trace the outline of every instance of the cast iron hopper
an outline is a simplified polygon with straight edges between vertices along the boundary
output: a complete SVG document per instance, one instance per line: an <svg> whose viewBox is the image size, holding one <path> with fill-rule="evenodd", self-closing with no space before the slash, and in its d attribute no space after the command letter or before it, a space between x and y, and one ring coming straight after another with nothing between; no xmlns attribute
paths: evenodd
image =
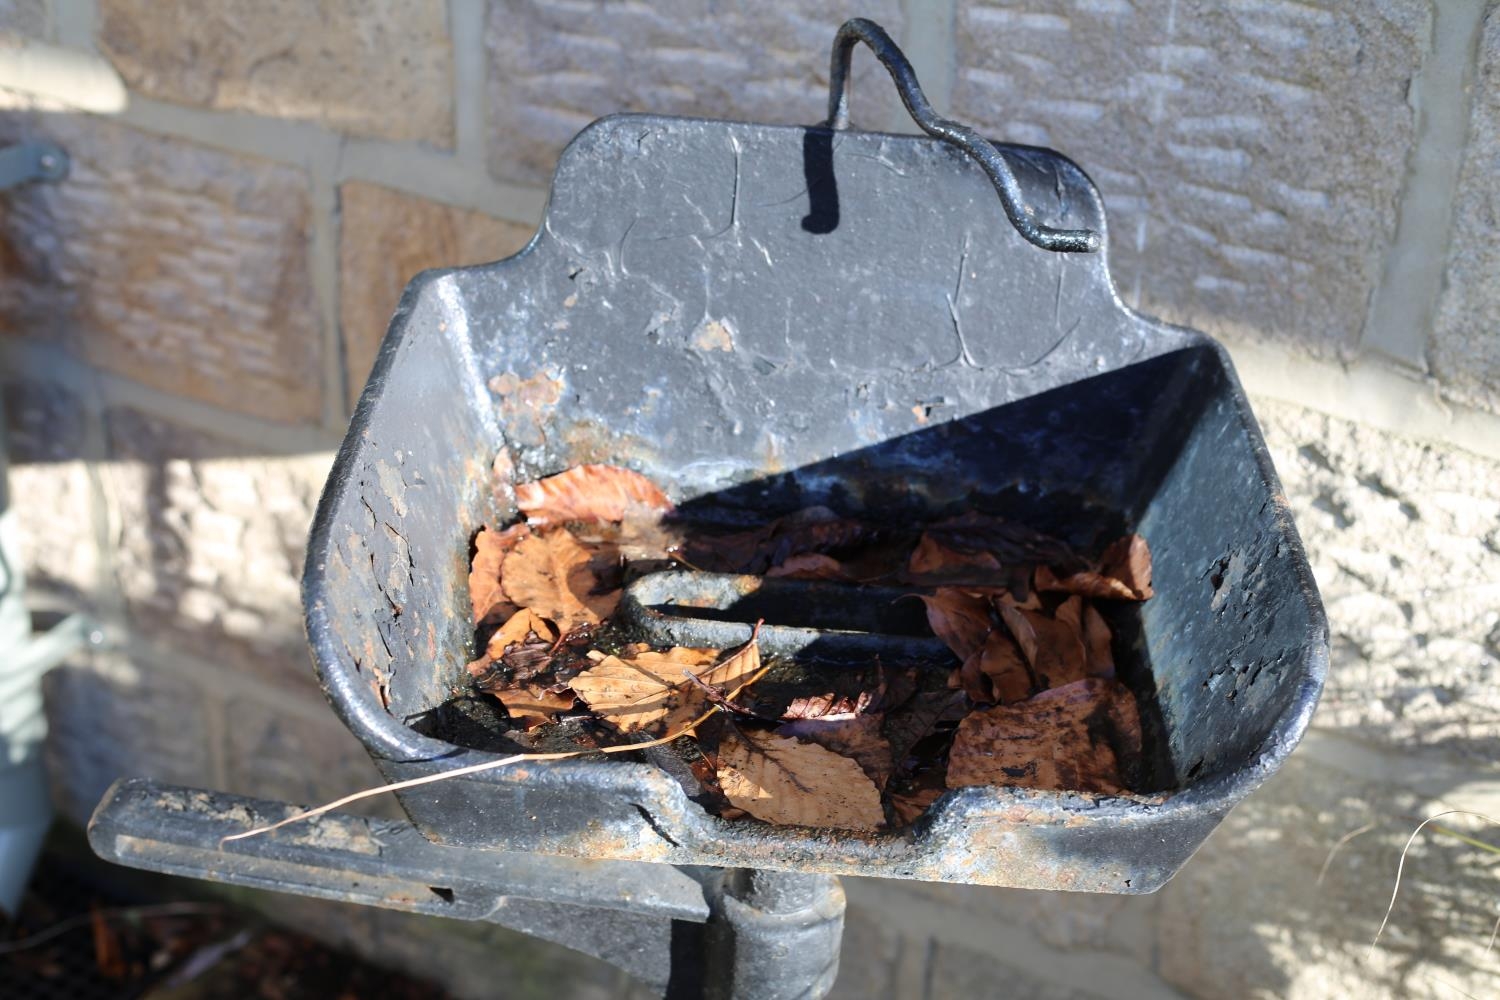
<svg viewBox="0 0 1500 1000"><path fill-rule="evenodd" d="M1255 420L1224 349L1202 334L1144 317L1123 305L1110 280L1102 199L1081 169L1051 149L982 144L990 161L979 165L974 135L932 116L898 52L857 27L836 48L831 127L793 127L635 115L612 116L587 127L561 156L541 231L520 255L493 265L422 273L404 293L316 513L304 584L308 631L322 682L335 709L392 782L480 763L494 756L421 735L411 724L463 688L474 639L465 586L469 540L479 527L515 519L513 497L491 475L521 483L590 461L627 465L663 485L686 512L750 511L770 517L813 504L888 520L981 506L1088 547L1125 529L1145 535L1154 554L1156 592L1117 641L1122 680L1136 692L1147 720L1148 788L1122 799L994 787L950 791L910 830L870 836L724 820L703 811L666 772L648 763L563 761L507 767L401 791L400 804L427 839L446 846L581 857L1123 893L1152 892L1174 874L1232 806L1278 768L1305 730L1327 670L1326 626L1315 584ZM929 136L876 134L844 128L843 71L857 39L876 47Z"/></svg>

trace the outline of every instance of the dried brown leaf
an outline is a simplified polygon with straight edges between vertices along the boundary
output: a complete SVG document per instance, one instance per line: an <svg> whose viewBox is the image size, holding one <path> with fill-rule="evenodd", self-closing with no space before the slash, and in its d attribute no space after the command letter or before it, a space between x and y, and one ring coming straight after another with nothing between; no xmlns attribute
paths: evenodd
<svg viewBox="0 0 1500 1000"><path fill-rule="evenodd" d="M782 720L819 719L856 716L868 711L878 696L876 692L864 691L854 699L831 692L821 695L798 697L793 699L781 716Z"/></svg>
<svg viewBox="0 0 1500 1000"><path fill-rule="evenodd" d="M690 671L704 684L730 690L761 668L758 643L753 640L711 668L720 655L718 650L675 647L665 652L641 651L629 657L607 656L571 680L573 691L605 722L624 734L645 730L658 734L688 723L708 708L708 700L703 691L688 682L683 671Z"/></svg>
<svg viewBox="0 0 1500 1000"><path fill-rule="evenodd" d="M983 552L991 554L1004 565L1023 563L1041 563L1072 567L1082 565L1067 544L1023 525L977 511L970 511L928 526L926 533L945 546L963 552L974 553Z"/></svg>
<svg viewBox="0 0 1500 1000"><path fill-rule="evenodd" d="M845 580L850 579L841 563L832 557L819 553L801 553L790 557L780 564L769 569L765 575L769 577L786 577L798 579L827 580Z"/></svg>
<svg viewBox="0 0 1500 1000"><path fill-rule="evenodd" d="M885 822L878 789L856 761L816 744L778 735L742 731L727 727L718 752L720 786L731 803L759 819L776 824L873 832Z"/></svg>
<svg viewBox="0 0 1500 1000"><path fill-rule="evenodd" d="M980 704L993 704L996 699L989 680L982 668L983 649L969 657L949 676L948 687L960 689L973 701Z"/></svg>
<svg viewBox="0 0 1500 1000"><path fill-rule="evenodd" d="M1003 631L997 629L990 634L982 650L970 660L976 664L978 671L988 678L994 696L992 700L1008 705L1029 698L1033 692L1033 682L1031 673L1015 640Z"/></svg>
<svg viewBox="0 0 1500 1000"><path fill-rule="evenodd" d="M1112 636L1110 628L1098 610L1091 605L1086 605L1083 614L1082 628L1084 645L1087 653L1087 672L1090 676L1101 677L1113 677L1115 673L1115 666L1112 653Z"/></svg>
<svg viewBox="0 0 1500 1000"><path fill-rule="evenodd" d="M1052 790L1118 794L1125 791L1120 758L1139 753L1139 724L1133 694L1112 679L1089 678L1040 694L1024 702L973 711L960 722L949 757L946 783L951 788L975 785L1000 785Z"/></svg>
<svg viewBox="0 0 1500 1000"><path fill-rule="evenodd" d="M889 794L888 800L898 823L903 826L909 826L924 814L927 809L947 790L939 783L934 785L914 787L911 791Z"/></svg>
<svg viewBox="0 0 1500 1000"><path fill-rule="evenodd" d="M1048 566L1037 567L1033 583L1038 591L1054 593L1060 592L1100 599L1134 600L1138 597L1131 588L1121 581L1092 570L1081 571L1065 577L1058 577Z"/></svg>
<svg viewBox="0 0 1500 1000"><path fill-rule="evenodd" d="M590 464L573 467L563 472L534 482L518 485L515 489L517 506L533 525L539 526L560 524L573 521L621 521L631 512L650 512L659 515L670 513L674 509L672 503L656 485L638 472L615 466Z"/></svg>
<svg viewBox="0 0 1500 1000"><path fill-rule="evenodd" d="M878 714L833 716L817 719L806 718L785 723L776 730L777 734L815 743L829 750L855 760L878 788L883 788L895 769L890 742L882 735L882 717Z"/></svg>
<svg viewBox="0 0 1500 1000"><path fill-rule="evenodd" d="M1151 583L1151 558L1148 545L1140 535L1134 534L1118 539L1105 550L1096 569L1088 569L1063 575L1048 566L1038 566L1035 577L1035 586L1040 591L1061 592L1100 599L1145 600L1155 595Z"/></svg>
<svg viewBox="0 0 1500 1000"><path fill-rule="evenodd" d="M908 558L907 571L912 577L949 579L956 578L992 577L1002 571L1002 566L992 553L983 550L967 552L956 549L944 544L930 533L924 532Z"/></svg>
<svg viewBox="0 0 1500 1000"><path fill-rule="evenodd" d="M530 534L530 528L523 524L516 524L498 532L482 526L474 538L475 550L468 579L468 586L474 623L478 623L490 617L503 618L511 615L513 607L509 602L501 585L501 571L503 560L511 550Z"/></svg>
<svg viewBox="0 0 1500 1000"><path fill-rule="evenodd" d="M529 730L554 720L557 713L571 709L576 701L571 692L560 693L533 686L518 686L509 688L489 691L505 706L508 715Z"/></svg>
<svg viewBox="0 0 1500 1000"><path fill-rule="evenodd" d="M985 599L958 588L942 587L931 595L918 595L925 603L929 625L935 634L944 641L962 662L981 650L992 627L989 613L990 603Z"/></svg>
<svg viewBox="0 0 1500 1000"><path fill-rule="evenodd" d="M552 644L560 637L557 629L547 620L530 608L523 608L508 619L503 626L492 635L487 645L487 655L492 659L500 659L510 646L525 644L529 641L537 641Z"/></svg>
<svg viewBox="0 0 1500 1000"><path fill-rule="evenodd" d="M1028 665L1035 665L1039 649L1039 638L1029 616L1030 609L1026 609L1005 601L1000 601L996 603L996 610L1006 628L1019 647Z"/></svg>
<svg viewBox="0 0 1500 1000"><path fill-rule="evenodd" d="M599 576L593 565L593 552L581 544L567 531L559 529L526 537L506 555L501 568L501 578L506 596L514 603L554 622L565 632L583 624L596 624L612 613L619 599L618 590L598 594Z"/></svg>
<svg viewBox="0 0 1500 1000"><path fill-rule="evenodd" d="M783 566L796 556L816 553L823 554L859 547L880 537L882 530L870 523L842 517L826 507L810 507L787 515L768 525L731 533L705 534L689 540L687 560L693 565L710 571L758 574L767 574L771 567Z"/></svg>
<svg viewBox="0 0 1500 1000"><path fill-rule="evenodd" d="M1088 656L1083 639L1081 616L1082 612L1082 599L1074 594L1056 608L1051 616L1039 611L1024 611L1038 635L1038 654L1032 666L1039 688L1044 689L1060 687L1088 676Z"/></svg>
<svg viewBox="0 0 1500 1000"><path fill-rule="evenodd" d="M1119 580L1132 590L1140 601L1153 597L1151 555L1147 541L1137 533L1120 538L1110 545L1100 557L1100 571L1109 577Z"/></svg>
<svg viewBox="0 0 1500 1000"><path fill-rule="evenodd" d="M956 691L932 691L915 694L900 711L892 712L886 719L884 730L891 744L892 756L898 766L903 766L915 746L932 733L940 722L957 720L965 714L966 708L963 694Z"/></svg>

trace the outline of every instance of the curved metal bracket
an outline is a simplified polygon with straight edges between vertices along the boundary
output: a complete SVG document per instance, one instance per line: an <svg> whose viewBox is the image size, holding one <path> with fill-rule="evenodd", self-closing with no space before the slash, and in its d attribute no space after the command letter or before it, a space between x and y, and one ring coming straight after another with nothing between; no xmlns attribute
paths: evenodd
<svg viewBox="0 0 1500 1000"><path fill-rule="evenodd" d="M67 175L70 165L68 156L62 148L49 142L29 142L0 148L0 191L35 181L59 181Z"/></svg>
<svg viewBox="0 0 1500 1000"><path fill-rule="evenodd" d="M1090 229L1059 229L1034 222L1013 171L995 146L972 129L935 113L921 88L910 62L884 29L868 19L856 18L846 21L836 34L831 57L828 127L837 131L849 128L848 79L854 45L861 41L870 48L889 72L906 109L923 132L961 149L980 164L994 185L1008 218L1024 238L1037 247L1056 252L1097 252L1103 244L1099 233Z"/></svg>

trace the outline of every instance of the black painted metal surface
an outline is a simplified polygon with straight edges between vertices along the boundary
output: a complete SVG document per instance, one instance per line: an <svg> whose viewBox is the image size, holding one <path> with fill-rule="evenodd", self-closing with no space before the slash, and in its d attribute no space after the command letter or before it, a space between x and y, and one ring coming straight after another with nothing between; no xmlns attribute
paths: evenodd
<svg viewBox="0 0 1500 1000"><path fill-rule="evenodd" d="M674 570L644 574L625 588L616 616L635 634L656 645L727 649L747 643L754 634L764 656L801 656L822 661L852 661L867 665L877 656L892 664L956 666L957 660L944 642L930 634L923 604L912 598L914 588L886 588L784 578Z"/></svg>
<svg viewBox="0 0 1500 1000"><path fill-rule="evenodd" d="M992 787L950 791L913 830L870 836L725 821L704 812L667 773L647 763L563 761L497 770L401 792L407 814L436 843L507 851L1111 892L1151 892L1181 866L1230 807L1278 767L1305 730L1327 669L1323 608L1258 429L1224 351L1202 335L1134 314L1116 297L1106 253L1052 253L1029 242L996 203L996 179L948 144L922 137L626 115L590 125L561 157L542 231L522 254L494 265L421 274L403 297L318 509L304 582L308 629L320 677L335 708L393 781L491 759L417 733L405 723L461 689L473 639L463 583L471 533L516 516L508 488L491 489L491 471L520 482L591 460L632 466L664 485L687 513L778 515L810 504L895 520L978 507L1008 514L1090 549L1123 529L1142 532L1155 554L1157 596L1118 624L1123 678L1140 700L1152 753L1141 794L1116 798ZM1024 216L1051 230L1108 231L1099 195L1079 168L1050 150L997 146Z"/></svg>

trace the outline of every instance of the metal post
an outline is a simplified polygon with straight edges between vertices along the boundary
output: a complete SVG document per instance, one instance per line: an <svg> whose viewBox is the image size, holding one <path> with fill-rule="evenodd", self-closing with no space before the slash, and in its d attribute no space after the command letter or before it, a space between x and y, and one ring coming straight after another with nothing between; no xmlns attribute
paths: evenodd
<svg viewBox="0 0 1500 1000"><path fill-rule="evenodd" d="M703 995L709 1000L774 1000L823 997L830 991L837 976L846 900L839 879L830 875L735 869L728 871L704 932L706 957Z"/></svg>

